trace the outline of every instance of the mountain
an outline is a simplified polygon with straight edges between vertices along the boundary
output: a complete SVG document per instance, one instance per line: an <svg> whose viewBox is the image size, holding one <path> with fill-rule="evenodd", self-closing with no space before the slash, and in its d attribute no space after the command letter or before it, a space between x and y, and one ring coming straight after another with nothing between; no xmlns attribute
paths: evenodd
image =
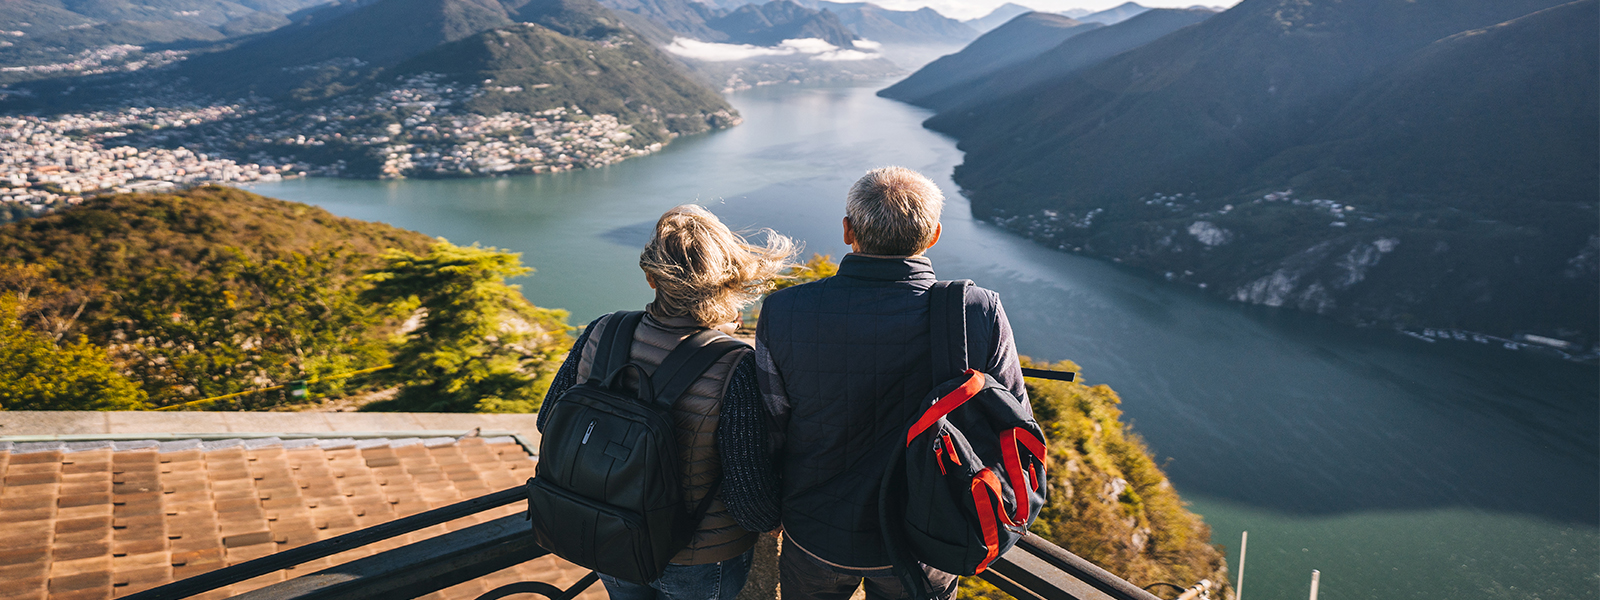
<svg viewBox="0 0 1600 600"><path fill-rule="evenodd" d="M232 188L208 186L171 194L126 194L93 198L69 210L0 226L0 263L45 264L57 280L74 282L87 288L114 289L118 280L136 281L164 268L192 273L231 248L257 260L285 259L291 253L327 252L342 248L369 259L363 266L377 266L377 256L390 247L422 252L434 241L429 236L383 224L339 217L317 207L267 198Z"/></svg>
<svg viewBox="0 0 1600 600"><path fill-rule="evenodd" d="M1031 8L1008 2L996 8L988 14L982 17L965 21L968 26L981 33L985 33L1004 24L1017 16L1035 11Z"/></svg>
<svg viewBox="0 0 1600 600"><path fill-rule="evenodd" d="M669 43L674 36L682 36L704 41L720 42L728 39L728 34L711 27L707 22L723 15L725 11L693 0L602 0L602 4L616 12L618 16L627 26L659 44Z"/></svg>
<svg viewBox="0 0 1600 600"><path fill-rule="evenodd" d="M931 8L924 7L915 11L902 11L892 10L867 2L843 3L823 1L817 3L819 7L835 14L844 25L863 38L877 42L917 44L942 43L967 43L979 35L977 31L961 22L944 16Z"/></svg>
<svg viewBox="0 0 1600 600"><path fill-rule="evenodd" d="M290 165L321 175L356 177L448 177L547 172L601 166L655 151L676 137L736 125L740 117L715 91L693 78L681 64L619 22L615 14L592 0L375 0L317 10L290 26L212 54L197 56L176 69L192 90L218 100L252 95L270 100L223 119L170 129L133 129L118 141L138 146L182 147L257 164ZM79 94L103 95L88 88Z"/></svg>
<svg viewBox="0 0 1600 600"><path fill-rule="evenodd" d="M849 49L859 37L847 28L836 15L826 10L818 11L806 8L790 0L776 0L763 4L747 4L708 22L711 27L727 34L727 42L767 46L775 45L784 40L812 38L821 39L835 46Z"/></svg>
<svg viewBox="0 0 1600 600"><path fill-rule="evenodd" d="M847 49L858 36L841 22L838 15L788 0L776 0L764 4L754 3L742 4L734 8L722 8L693 0L603 0L602 4L615 11L623 23L659 45L666 45L678 36L702 41L770 46L787 39L817 38Z"/></svg>
<svg viewBox="0 0 1600 600"><path fill-rule="evenodd" d="M392 66L446 42L459 40L494 27L509 25L513 22L507 7L496 0L380 0L330 18L304 20L224 51L193 57L178 68L177 73L203 84L208 92L224 96L254 93L277 99L318 100L342 93L365 82L374 70Z"/></svg>
<svg viewBox="0 0 1600 600"><path fill-rule="evenodd" d="M1007 96L1038 84L1058 79L1099 63L1111 57L1142 46L1182 28L1204 21L1217 13L1208 9L1153 9L1126 21L1092 30L1070 38L1043 53L974 80L960 82L921 96L901 99L909 103L942 111L956 110L961 106Z"/></svg>
<svg viewBox="0 0 1600 600"><path fill-rule="evenodd" d="M1035 12L1018 17L981 36L957 53L941 57L899 82L879 92L879 96L903 100L923 97L947 88L970 82L1014 64L1030 59L1072 37L1100 27L1100 24L1085 24L1060 15Z"/></svg>
<svg viewBox="0 0 1600 600"><path fill-rule="evenodd" d="M465 101L463 108L474 114L493 115L508 112L531 114L559 107L578 106L587 114L605 114L631 125L640 145L667 141L678 135L691 134L731 125L731 109L714 91L681 75L671 60L648 44L634 43L603 46L541 26L523 25L492 30L439 46L392 69L396 79L439 74L461 86L492 82L486 91Z"/></svg>
<svg viewBox="0 0 1600 600"><path fill-rule="evenodd" d="M1059 247L1117 259L1240 301L1299 308L1362 323L1471 329L1508 337L1519 332L1590 341L1600 338L1594 311L1600 244L1595 215L1596 163L1596 4L1589 0L1559 6L1558 0L1384 1L1309 4L1295 0L1247 0L1216 17L1064 77L929 119L926 126L956 136L967 156L955 175L978 215Z"/></svg>
<svg viewBox="0 0 1600 600"><path fill-rule="evenodd" d="M275 0L237 3L224 0L108 0L65 2L46 0L7 0L0 4L0 29L13 32L0 47L0 64L9 68L0 75L0 82L79 75L83 70L138 61L146 51L186 48L276 29L292 22L286 15L313 5L319 0ZM142 47L137 49L113 48L128 45Z"/></svg>
<svg viewBox="0 0 1600 600"><path fill-rule="evenodd" d="M1098 23L1109 25L1119 23L1151 9L1133 2L1127 2L1118 6L1109 9L1080 16L1068 15L1080 21Z"/></svg>

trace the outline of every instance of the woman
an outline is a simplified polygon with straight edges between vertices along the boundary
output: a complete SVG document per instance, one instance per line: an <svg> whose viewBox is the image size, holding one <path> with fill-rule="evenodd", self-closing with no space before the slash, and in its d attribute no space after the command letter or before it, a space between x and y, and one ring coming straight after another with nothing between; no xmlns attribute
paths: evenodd
<svg viewBox="0 0 1600 600"><path fill-rule="evenodd" d="M612 600L733 600L746 582L757 534L779 526L779 489L767 442L769 426L756 379L756 366L750 350L740 348L709 368L673 405L687 506L696 506L721 475L719 498L713 501L687 547L674 556L660 578L645 586L599 574ZM790 239L767 230L765 247L749 244L701 206L687 205L671 209L659 219L652 238L640 256L640 265L655 296L633 336L630 359L653 372L665 356L684 339L706 328L730 333L738 327L742 309L770 289L772 279L787 267L795 251ZM542 431L551 408L570 387L590 376L591 358L612 315L608 314L588 324L551 384L538 424Z"/></svg>

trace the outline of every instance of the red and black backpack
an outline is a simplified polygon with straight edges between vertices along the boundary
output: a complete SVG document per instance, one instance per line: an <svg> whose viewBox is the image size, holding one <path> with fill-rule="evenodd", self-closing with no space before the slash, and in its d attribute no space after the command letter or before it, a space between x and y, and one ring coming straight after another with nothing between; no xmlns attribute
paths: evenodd
<svg viewBox="0 0 1600 600"><path fill-rule="evenodd" d="M881 483L880 507L885 542L898 572L907 582L914 598L928 597L927 582L917 562L955 575L968 576L979 574L1020 539L1047 501L1044 436L1027 405L996 380L968 364L965 293L970 281L938 282L930 291L930 323L935 386L903 437Z"/></svg>

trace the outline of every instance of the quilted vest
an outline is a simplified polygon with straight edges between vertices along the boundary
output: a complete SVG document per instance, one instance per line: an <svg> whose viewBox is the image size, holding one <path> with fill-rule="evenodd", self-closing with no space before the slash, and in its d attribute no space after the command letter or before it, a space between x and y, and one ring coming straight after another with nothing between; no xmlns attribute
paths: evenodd
<svg viewBox="0 0 1600 600"><path fill-rule="evenodd" d="M735 350L711 367L674 403L672 411L680 452L681 477L685 487L685 505L692 507L700 502L721 473L721 462L715 444L722 400L727 390L733 369L748 351ZM671 564L690 565L714 563L734 558L754 546L757 535L739 526L719 497L713 501L688 546L672 558ZM651 375L671 350L701 328L685 318L659 318L647 314L636 330L630 352L631 361L639 364ZM589 377L599 342L612 318L608 315L594 324L582 352L577 369L577 377L580 382ZM637 377L628 377L627 386L637 389Z"/></svg>
<svg viewBox="0 0 1600 600"><path fill-rule="evenodd" d="M786 536L811 554L835 565L864 569L888 567L891 562L882 544L877 507L879 482L899 437L920 406L921 399L932 387L927 292L936 280L931 264L926 258L877 258L851 254L842 259L837 276L775 292L763 303L760 335L781 377L790 406L783 455L783 523Z"/></svg>

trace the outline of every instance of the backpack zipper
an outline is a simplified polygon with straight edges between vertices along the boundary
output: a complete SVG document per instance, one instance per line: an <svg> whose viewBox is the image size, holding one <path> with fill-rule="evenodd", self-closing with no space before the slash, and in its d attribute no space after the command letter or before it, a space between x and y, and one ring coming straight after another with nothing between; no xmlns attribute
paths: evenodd
<svg viewBox="0 0 1600 600"><path fill-rule="evenodd" d="M588 426L580 444L581 445L585 445L588 443L591 434L596 424L597 420L592 420Z"/></svg>

